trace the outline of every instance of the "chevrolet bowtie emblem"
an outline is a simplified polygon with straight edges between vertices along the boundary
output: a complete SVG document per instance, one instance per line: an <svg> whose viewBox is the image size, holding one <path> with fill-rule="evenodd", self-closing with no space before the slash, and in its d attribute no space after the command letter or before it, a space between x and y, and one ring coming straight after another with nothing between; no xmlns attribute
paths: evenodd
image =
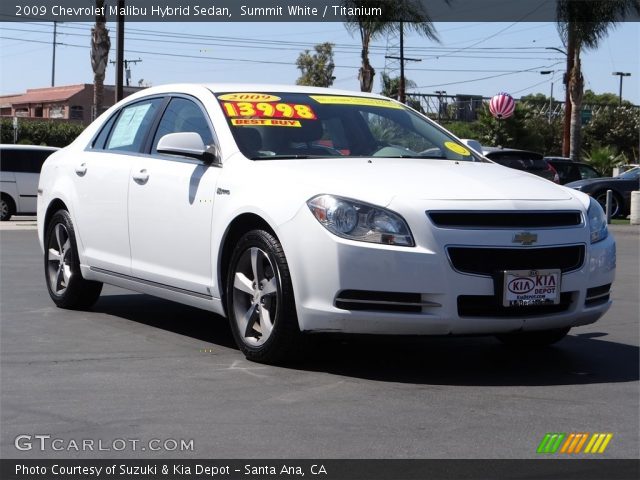
<svg viewBox="0 0 640 480"><path fill-rule="evenodd" d="M538 236L539 235L528 232L523 232L514 235L512 242L515 243L519 243L523 245L531 245L537 242Z"/></svg>

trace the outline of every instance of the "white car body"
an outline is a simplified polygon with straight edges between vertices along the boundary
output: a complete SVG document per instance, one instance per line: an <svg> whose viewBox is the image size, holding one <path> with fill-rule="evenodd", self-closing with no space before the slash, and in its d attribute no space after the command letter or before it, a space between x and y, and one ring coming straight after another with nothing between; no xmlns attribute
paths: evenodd
<svg viewBox="0 0 640 480"><path fill-rule="evenodd" d="M589 324L599 319L609 308L608 286L598 299L587 299L587 290L612 285L615 272L615 242L611 235L591 244L588 196L534 176L490 163L399 158L332 158L253 161L240 152L220 105L212 92L297 92L379 98L385 97L351 92L303 87L256 85L171 85L140 91L111 108L81 134L71 145L50 157L41 173L38 203L38 231L41 244L45 249L45 225L54 210L64 205L74 224L81 273L85 279L108 283L227 315L224 301L222 251L231 225L239 218L260 219L281 244L288 263L300 331L422 335L481 334L547 330ZM513 249L525 254L532 249L578 246L585 251L581 264L562 275L561 288L569 304L561 311L536 315L460 315L458 296L494 296L494 279L488 275L461 272L453 266L446 249L455 246ZM205 165L179 159L159 161L151 155L98 151L87 148L107 118L121 107L150 96L176 93L198 99L212 123L220 152L221 166ZM312 214L306 202L320 194L334 195L390 209L405 218L415 241L415 246L384 245L341 238L327 230ZM579 224L557 228L469 228L436 226L427 212L579 212ZM417 311L394 311L394 300L374 299L362 309L339 308L341 291L418 293ZM514 244L514 236L523 232L538 236L535 245Z"/></svg>

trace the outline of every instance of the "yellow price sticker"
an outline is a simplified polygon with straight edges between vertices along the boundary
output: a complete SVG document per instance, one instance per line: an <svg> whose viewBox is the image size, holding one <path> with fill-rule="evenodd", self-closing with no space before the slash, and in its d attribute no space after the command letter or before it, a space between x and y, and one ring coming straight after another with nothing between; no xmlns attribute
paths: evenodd
<svg viewBox="0 0 640 480"><path fill-rule="evenodd" d="M301 123L299 120L283 119L263 119L235 118L231 120L231 124L235 126L268 126L291 127L301 127Z"/></svg>
<svg viewBox="0 0 640 480"><path fill-rule="evenodd" d="M403 106L389 100L364 97L350 96L340 96L318 95L310 95L310 98L321 104L346 105L369 106L374 106L387 108L402 109Z"/></svg>
<svg viewBox="0 0 640 480"><path fill-rule="evenodd" d="M444 142L444 146L451 151L455 153L460 155L467 156L471 155L470 151L464 147L463 146L451 141Z"/></svg>
<svg viewBox="0 0 640 480"><path fill-rule="evenodd" d="M224 94L217 97L220 100L224 101L245 102L274 102L282 100L280 97L274 95L262 93L230 93L228 94Z"/></svg>

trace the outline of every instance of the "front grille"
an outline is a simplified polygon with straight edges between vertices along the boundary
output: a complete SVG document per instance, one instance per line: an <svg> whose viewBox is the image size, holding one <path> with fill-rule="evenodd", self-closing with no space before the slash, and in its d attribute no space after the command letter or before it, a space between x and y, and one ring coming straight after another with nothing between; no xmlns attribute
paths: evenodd
<svg viewBox="0 0 640 480"><path fill-rule="evenodd" d="M611 284L604 285L587 289L585 303L585 307L591 307L608 302L610 297L610 292Z"/></svg>
<svg viewBox="0 0 640 480"><path fill-rule="evenodd" d="M420 313L423 306L439 307L441 305L434 302L422 301L420 293L387 292L377 291L353 290L344 290L337 295L335 301L335 306L340 309L347 310L395 312L414 313Z"/></svg>
<svg viewBox="0 0 640 480"><path fill-rule="evenodd" d="M582 219L580 212L575 211L531 212L494 212L460 211L455 212L447 211L432 211L427 213L434 225L443 228L480 228L489 229L512 228L541 228L568 227L581 225Z"/></svg>
<svg viewBox="0 0 640 480"><path fill-rule="evenodd" d="M502 306L496 296L466 295L462 295L457 297L458 315L462 317L518 317L537 316L564 312L568 310L572 304L573 292L562 292L559 304L545 305L538 305L507 307Z"/></svg>
<svg viewBox="0 0 640 480"><path fill-rule="evenodd" d="M580 268L584 262L585 248L582 244L558 247L538 248L492 248L470 247L449 247L447 251L453 268L460 272L488 276L492 276L497 272L506 270L559 269L564 273Z"/></svg>

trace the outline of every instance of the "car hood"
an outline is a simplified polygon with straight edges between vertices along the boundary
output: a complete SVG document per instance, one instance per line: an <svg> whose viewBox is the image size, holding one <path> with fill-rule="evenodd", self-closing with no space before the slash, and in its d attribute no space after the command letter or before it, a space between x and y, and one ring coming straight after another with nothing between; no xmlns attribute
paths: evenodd
<svg viewBox="0 0 640 480"><path fill-rule="evenodd" d="M568 183L565 186L573 188L576 187L595 184L605 182L620 181L624 181L625 179L614 177L597 177L599 178L585 179L576 181Z"/></svg>
<svg viewBox="0 0 640 480"><path fill-rule="evenodd" d="M302 188L310 195L323 193L340 195L365 201L383 206L388 205L394 197L402 196L420 200L565 200L573 198L571 191L539 177L491 163L420 159L357 158L317 159L259 161L262 167L279 177L279 183L283 181L292 188Z"/></svg>

